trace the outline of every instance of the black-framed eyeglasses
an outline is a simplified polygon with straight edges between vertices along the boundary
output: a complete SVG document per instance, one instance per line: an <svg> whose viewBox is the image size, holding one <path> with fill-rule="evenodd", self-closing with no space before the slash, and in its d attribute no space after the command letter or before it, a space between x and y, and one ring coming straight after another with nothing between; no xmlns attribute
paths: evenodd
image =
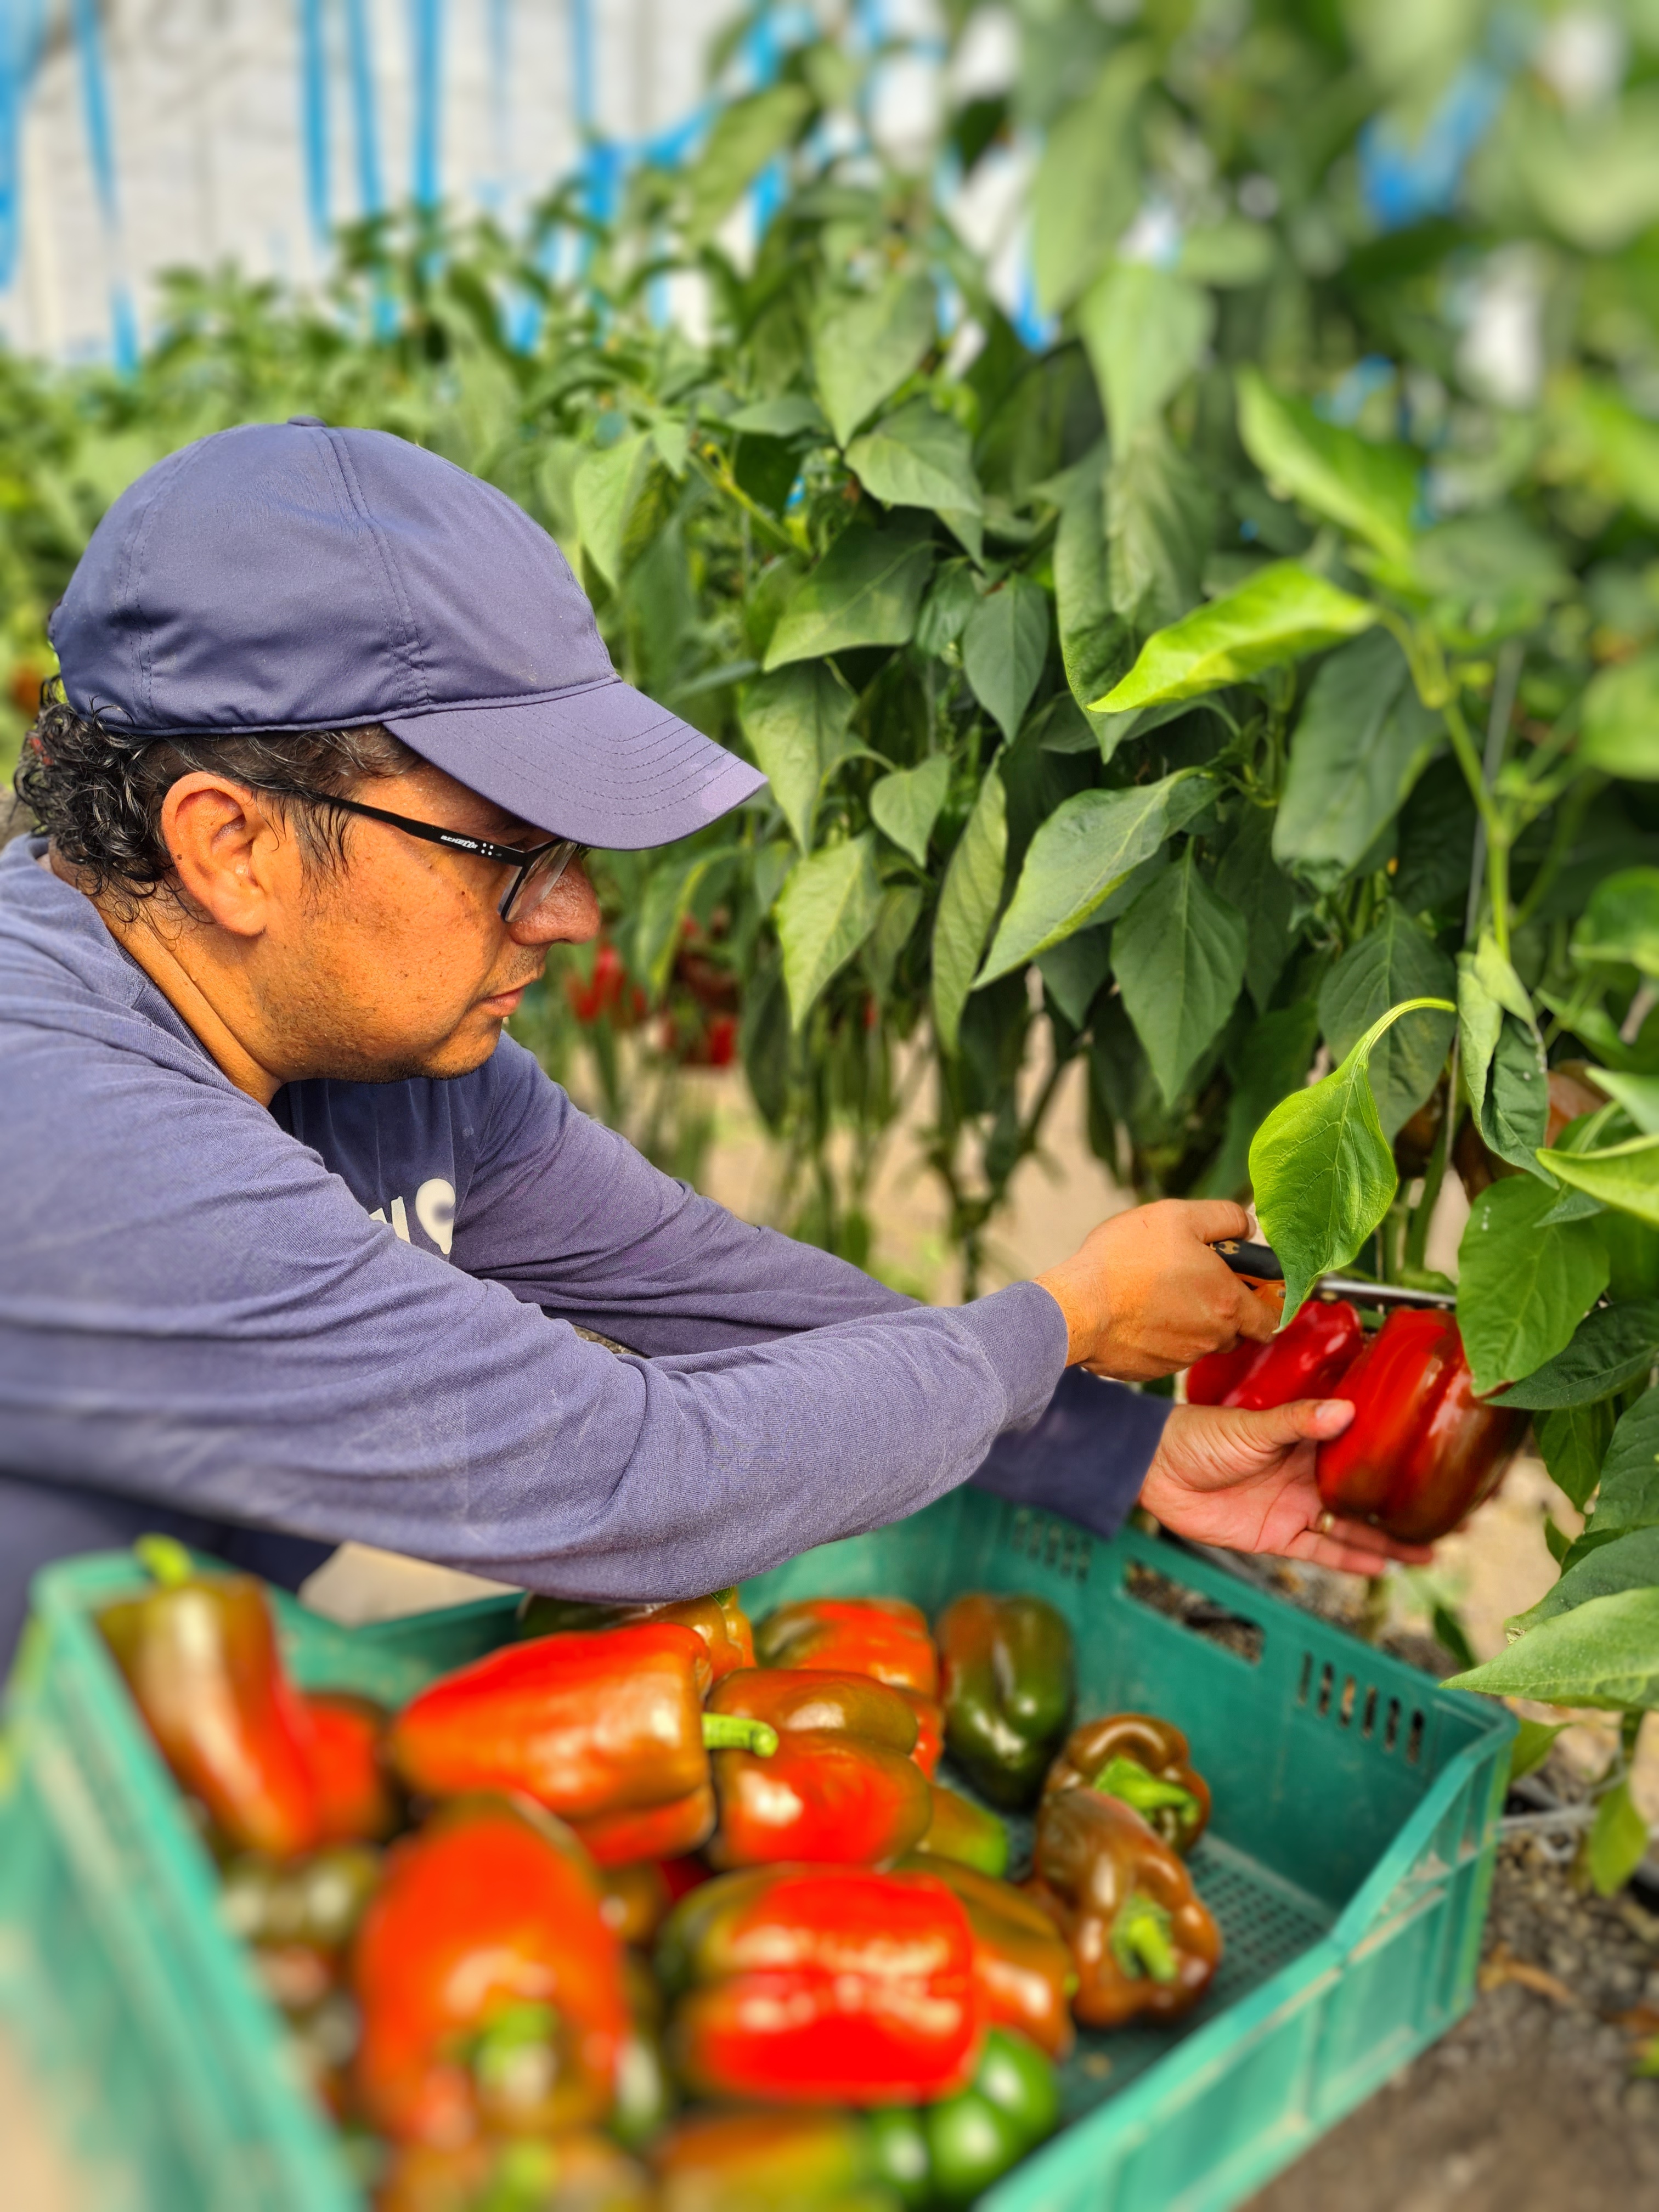
<svg viewBox="0 0 1659 2212"><path fill-rule="evenodd" d="M360 802L293 788L283 795L329 805L393 826L413 836L514 868L514 874L497 908L503 923L533 915L573 863L585 857L590 848L574 840L556 839L529 848L509 846L441 826L431 824Z"/></svg>

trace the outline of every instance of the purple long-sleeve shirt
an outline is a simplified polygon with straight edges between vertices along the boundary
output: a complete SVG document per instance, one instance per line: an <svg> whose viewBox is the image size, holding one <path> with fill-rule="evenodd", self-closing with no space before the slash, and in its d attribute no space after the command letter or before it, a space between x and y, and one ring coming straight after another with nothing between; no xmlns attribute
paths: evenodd
<svg viewBox="0 0 1659 2212"><path fill-rule="evenodd" d="M469 1077L373 1085L319 1079L288 1085L268 1111L234 1087L79 893L40 866L38 841L17 841L0 859L0 1513L12 1568L42 1547L29 1533L30 1499L55 1528L72 1492L337 1542L350 1537L534 1588L581 1596L674 1597L725 1585L816 1544L899 1518L969 1478L1109 1529L1137 1491L1164 1419L1158 1401L1063 1373L1066 1325L1045 1290L1019 1284L959 1310L921 1307L833 1258L739 1219L653 1168L622 1139L581 1113L510 1039ZM576 1334L572 1321L625 1341L637 1356L618 1357Z"/></svg>

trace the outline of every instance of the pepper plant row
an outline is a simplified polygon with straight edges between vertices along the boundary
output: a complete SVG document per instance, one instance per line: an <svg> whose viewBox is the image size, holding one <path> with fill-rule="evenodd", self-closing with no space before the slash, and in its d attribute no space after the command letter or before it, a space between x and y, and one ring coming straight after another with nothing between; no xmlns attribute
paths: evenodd
<svg viewBox="0 0 1659 2212"><path fill-rule="evenodd" d="M617 1115L639 1110L626 1082L736 1048L780 1154L780 1218L858 1261L872 1257L868 1194L883 1142L914 1099L970 1290L1015 1167L1038 1148L1066 1066L1086 1063L1091 1142L1138 1194L1253 1191L1297 1301L1322 1267L1425 1282L1431 1221L1452 1178L1469 1194L1456 1308L1474 1387L1532 1411L1547 1465L1587 1528L1557 1536L1563 1580L1480 1686L1640 1713L1659 1689L1659 327L1651 27L1613 14L1596 62L1510 10L1407 11L1360 0L1335 23L1324 10L1030 8L1018 15L1018 63L987 90L984 24L953 15L961 89L924 161L889 161L861 131L859 71L830 40L794 52L777 84L726 110L690 173L638 174L611 222L556 195L527 239L387 224L351 239L328 312L227 276L178 282L167 332L129 385L8 368L3 515L9 647L26 696L42 617L102 502L155 453L225 422L303 410L416 436L501 483L555 532L579 568L622 672L765 768L769 792L688 845L605 863L609 942L533 1018L556 1070L587 1040ZM1006 314L1007 258L985 210L1024 173L1040 341ZM733 210L763 172L782 185L753 250L733 244ZM1616 1776L1607 1800L1611 1868L1637 1835ZM1478 80L1485 137L1462 144L1458 99ZM663 1152L677 1117L673 1088L651 1092Z"/></svg>

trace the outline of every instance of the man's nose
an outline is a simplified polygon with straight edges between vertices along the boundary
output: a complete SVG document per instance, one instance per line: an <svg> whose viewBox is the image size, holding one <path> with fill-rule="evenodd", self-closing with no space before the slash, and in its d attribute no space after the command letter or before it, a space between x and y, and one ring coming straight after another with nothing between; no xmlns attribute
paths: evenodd
<svg viewBox="0 0 1659 2212"><path fill-rule="evenodd" d="M512 939L523 945L543 945L556 942L580 943L593 938L600 929L601 917L597 896L582 864L574 860L544 898L526 914L514 913L506 927Z"/></svg>

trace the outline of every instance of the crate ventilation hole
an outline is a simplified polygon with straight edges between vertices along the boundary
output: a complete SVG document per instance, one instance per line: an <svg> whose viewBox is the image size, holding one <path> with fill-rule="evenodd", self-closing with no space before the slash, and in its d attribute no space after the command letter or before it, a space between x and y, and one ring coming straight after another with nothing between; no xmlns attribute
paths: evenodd
<svg viewBox="0 0 1659 2212"><path fill-rule="evenodd" d="M1378 1728L1379 1693L1374 1686L1364 1689L1361 1705L1359 1686L1354 1675L1346 1675L1337 1694L1335 1665L1328 1660L1319 1666L1316 1692L1314 1686L1316 1662L1313 1652L1304 1653L1297 1697L1297 1706L1307 1707L1311 1698L1318 1718L1330 1717L1334 1703L1337 1726L1346 1729L1353 1724L1357 1706L1360 1711L1359 1732L1364 1740L1374 1739ZM1382 1747L1385 1753L1393 1753L1399 1746L1405 1711L1399 1698L1390 1696L1382 1712ZM1407 1765L1419 1762L1426 1723L1421 1709L1413 1709L1407 1723L1404 1756Z"/></svg>

